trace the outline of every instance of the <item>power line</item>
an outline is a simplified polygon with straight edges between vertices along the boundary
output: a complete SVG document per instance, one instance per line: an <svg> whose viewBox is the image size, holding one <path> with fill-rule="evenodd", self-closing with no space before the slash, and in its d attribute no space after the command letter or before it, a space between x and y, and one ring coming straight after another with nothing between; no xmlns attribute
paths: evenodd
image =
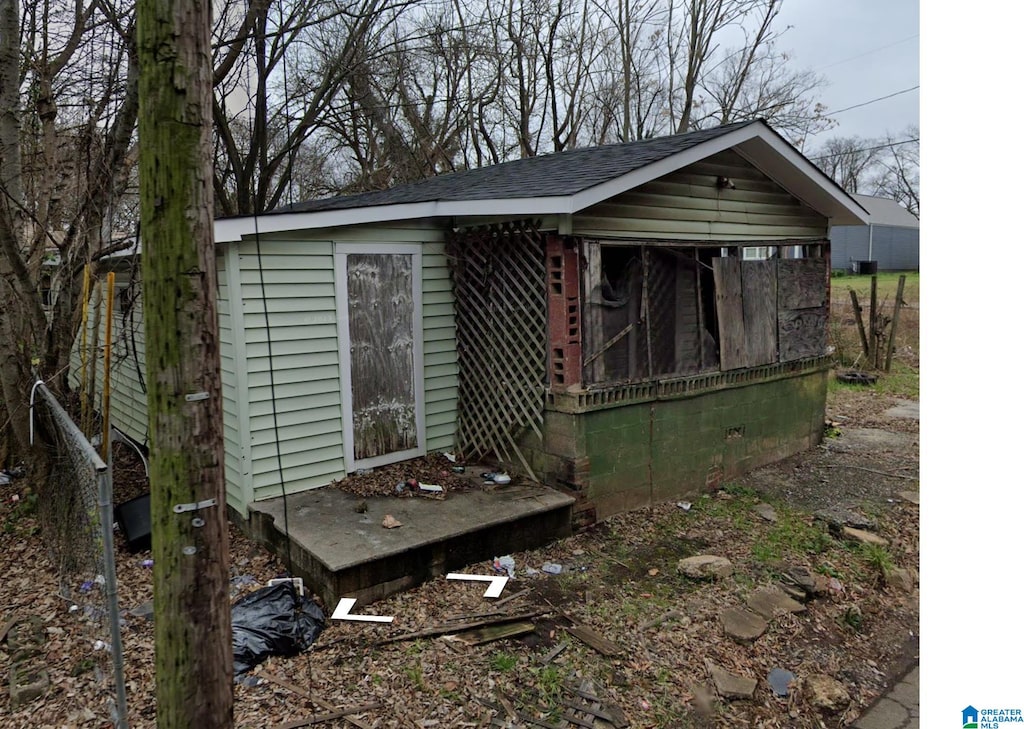
<svg viewBox="0 0 1024 729"><path fill-rule="evenodd" d="M883 46L877 47L861 53L857 55L843 59L821 67L816 70L820 71L852 61L859 59L877 52L883 50L887 49L914 39L919 37L919 33Z"/></svg>
<svg viewBox="0 0 1024 729"><path fill-rule="evenodd" d="M895 142L887 143L869 147L843 151L824 155L808 155L812 161L824 160L855 153L864 152L893 147L916 142L919 142L919 138L909 138L911 139L902 140Z"/></svg>
<svg viewBox="0 0 1024 729"><path fill-rule="evenodd" d="M833 111L828 111L827 114L831 116L840 113L853 109L865 106L919 89L920 85L915 86L864 102Z"/></svg>

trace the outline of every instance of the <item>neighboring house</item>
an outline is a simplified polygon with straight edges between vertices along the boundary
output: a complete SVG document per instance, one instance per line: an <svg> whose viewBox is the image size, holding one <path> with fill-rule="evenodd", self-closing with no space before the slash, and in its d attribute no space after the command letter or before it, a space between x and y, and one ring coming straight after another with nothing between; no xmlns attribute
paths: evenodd
<svg viewBox="0 0 1024 729"><path fill-rule="evenodd" d="M497 457L505 466L576 494L579 520L590 520L671 497L693 494L726 478L809 447L821 438L828 371L826 336L830 226L863 224L867 216L860 206L765 123L758 121L643 141L563 152L442 176L383 191L302 203L259 216L216 221L217 263L228 503L243 518L250 503L292 492L324 486L357 470L453 448L468 458ZM140 313L130 290L119 298L120 360L115 372L114 423L136 440L147 440L138 363L145 358Z"/></svg>
<svg viewBox="0 0 1024 729"><path fill-rule="evenodd" d="M839 225L833 228L830 236L832 244L832 269L860 272L860 261L874 261L878 271L910 271L919 270L919 241L920 235L918 218L894 200L872 196L855 194L851 196L869 213L867 226L859 225L853 226Z"/></svg>

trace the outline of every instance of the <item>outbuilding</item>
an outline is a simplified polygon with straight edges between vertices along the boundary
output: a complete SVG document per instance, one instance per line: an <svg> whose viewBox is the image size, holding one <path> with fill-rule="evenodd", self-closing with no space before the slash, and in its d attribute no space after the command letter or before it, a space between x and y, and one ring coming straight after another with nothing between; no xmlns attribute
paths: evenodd
<svg viewBox="0 0 1024 729"><path fill-rule="evenodd" d="M855 194L851 195L868 213L868 225L838 225L831 231L832 255L832 269L860 273L870 273L876 271L918 271L920 263L920 227L918 218L895 200L883 197Z"/></svg>
<svg viewBox="0 0 1024 729"><path fill-rule="evenodd" d="M324 486L356 471L440 451L457 451L466 458L497 459L507 468L575 496L577 524L666 499L693 495L747 470L813 446L822 435L829 362L826 351L831 228L868 222L865 209L764 122L753 120L675 136L560 152L437 177L387 190L300 203L264 215L217 220L216 233L228 504L243 521L254 502ZM136 284L122 277L118 306L118 365L114 371L113 423L139 443L148 439L142 379L145 349Z"/></svg>

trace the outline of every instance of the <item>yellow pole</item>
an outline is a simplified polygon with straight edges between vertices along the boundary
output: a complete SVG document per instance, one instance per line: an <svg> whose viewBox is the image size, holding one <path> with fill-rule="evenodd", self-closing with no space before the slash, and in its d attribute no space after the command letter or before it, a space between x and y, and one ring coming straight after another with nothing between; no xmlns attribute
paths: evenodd
<svg viewBox="0 0 1024 729"><path fill-rule="evenodd" d="M80 346L81 371L79 384L81 407L81 422L85 424L88 413L88 399L86 381L88 356L87 347L88 337L87 339L91 278L90 266L86 262L83 273L82 308L81 341Z"/></svg>
<svg viewBox="0 0 1024 729"><path fill-rule="evenodd" d="M111 271L107 275L107 290L105 340L103 397L102 410L103 427L102 442L102 452L101 456L109 465L110 457L109 444L110 422L110 374L112 354L112 336L113 304L115 280L115 273Z"/></svg>

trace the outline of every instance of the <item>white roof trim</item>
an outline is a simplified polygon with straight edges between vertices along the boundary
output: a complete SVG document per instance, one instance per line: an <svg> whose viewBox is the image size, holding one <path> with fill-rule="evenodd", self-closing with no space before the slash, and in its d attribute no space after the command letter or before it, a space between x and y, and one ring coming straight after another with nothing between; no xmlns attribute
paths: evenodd
<svg viewBox="0 0 1024 729"><path fill-rule="evenodd" d="M328 228L416 219L473 216L528 216L569 213L571 199L568 195L536 198L504 198L487 200L437 201L370 206L335 210L311 211L220 219L215 221L214 236L217 243L241 240L243 236L255 234L257 226L260 234Z"/></svg>
<svg viewBox="0 0 1024 729"><path fill-rule="evenodd" d="M425 202L370 206L333 210L267 214L256 217L235 217L215 221L214 236L216 242L238 241L244 236L270 233L319 229L427 218L562 215L575 213L725 150L732 148L804 203L828 217L832 225L868 223L868 214L856 201L763 122L758 121L727 133L593 187L570 196L561 196Z"/></svg>
<svg viewBox="0 0 1024 729"><path fill-rule="evenodd" d="M583 191L573 196L573 212L577 212L664 176L735 146L741 142L770 130L761 123L754 123L732 131L703 143L699 143L685 150Z"/></svg>

